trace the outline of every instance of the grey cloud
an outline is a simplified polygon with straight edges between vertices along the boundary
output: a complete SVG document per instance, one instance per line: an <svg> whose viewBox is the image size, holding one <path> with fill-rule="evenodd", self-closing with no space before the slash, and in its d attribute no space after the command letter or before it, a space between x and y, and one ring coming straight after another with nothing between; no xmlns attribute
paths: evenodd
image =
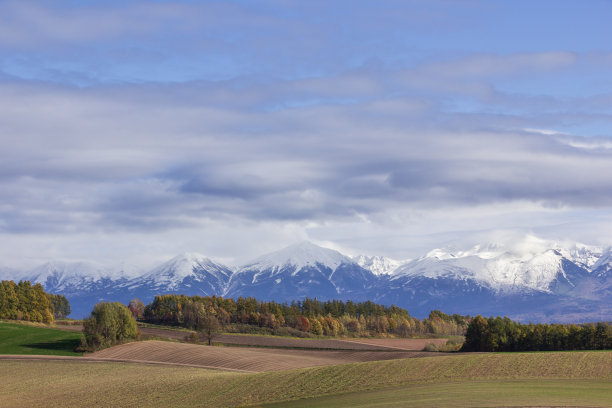
<svg viewBox="0 0 612 408"><path fill-rule="evenodd" d="M393 80L352 73L334 78L325 98L347 98L356 82L365 81L350 104L320 103L310 106L265 110L260 101L275 104L311 93L315 96L326 84L325 80L275 82L238 85L234 82L101 87L79 89L23 83L0 83L0 130L4 138L0 164L0 186L5 192L0 228L5 231L161 230L198 224L203 219L230 217L249 220L346 220L359 216L373 217L403 208L425 209L529 201L554 206L593 208L610 205L612 150L591 139L532 133L520 129L543 127L556 119L547 113L540 116L445 113L435 97L387 96Z"/></svg>

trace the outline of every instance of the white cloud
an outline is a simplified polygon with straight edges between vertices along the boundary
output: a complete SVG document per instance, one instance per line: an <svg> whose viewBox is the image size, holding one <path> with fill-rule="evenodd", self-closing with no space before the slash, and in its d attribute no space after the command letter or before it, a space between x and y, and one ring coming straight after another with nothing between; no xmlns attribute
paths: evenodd
<svg viewBox="0 0 612 408"><path fill-rule="evenodd" d="M563 51L548 51L550 52L526 53L521 53L506 55L485 54L477 55L471 55L465 58L451 61L427 65L421 69L431 75L457 77L464 79L474 77L487 77L501 75L517 75L528 74L532 75L536 72L545 72L567 67L577 63L578 57L574 53Z"/></svg>

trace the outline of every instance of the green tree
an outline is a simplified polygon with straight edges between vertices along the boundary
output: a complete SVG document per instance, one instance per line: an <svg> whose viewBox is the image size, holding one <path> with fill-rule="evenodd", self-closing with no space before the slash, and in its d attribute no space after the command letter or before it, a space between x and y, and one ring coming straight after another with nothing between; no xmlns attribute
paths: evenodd
<svg viewBox="0 0 612 408"><path fill-rule="evenodd" d="M139 337L139 333L136 322L129 309L125 306L117 302L102 302L95 305L90 317L84 321L83 331L85 336L86 347L91 350L94 350L111 346L126 341L135 339Z"/></svg>
<svg viewBox="0 0 612 408"><path fill-rule="evenodd" d="M71 310L69 302L66 297L60 294L47 294L48 300L49 298L50 308L54 318L64 318L71 314Z"/></svg>
<svg viewBox="0 0 612 408"><path fill-rule="evenodd" d="M467 328L464 344L462 348L463 351L489 351L490 341L489 327L488 321L478 314L470 323Z"/></svg>

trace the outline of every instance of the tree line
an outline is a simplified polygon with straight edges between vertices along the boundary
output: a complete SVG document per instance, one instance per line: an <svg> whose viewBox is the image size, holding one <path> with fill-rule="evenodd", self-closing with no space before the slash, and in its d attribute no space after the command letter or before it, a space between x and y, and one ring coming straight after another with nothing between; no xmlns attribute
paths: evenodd
<svg viewBox="0 0 612 408"><path fill-rule="evenodd" d="M544 351L612 349L612 325L603 322L583 324L522 324L505 317L493 317L485 318L479 315L472 319L467 328L465 342L461 351L498 351L502 352L513 351Z"/></svg>
<svg viewBox="0 0 612 408"><path fill-rule="evenodd" d="M0 319L22 320L46 323L52 323L55 318L62 318L67 316L70 312L70 306L68 300L62 295L58 295L46 293L41 284L32 285L30 281L21 281L17 284L13 281L0 281Z"/></svg>
<svg viewBox="0 0 612 408"><path fill-rule="evenodd" d="M267 328L273 330L285 328L304 333L331 336L349 335L360 336L391 334L403 337L426 334L449 335L461 335L465 333L469 320L469 316L447 315L439 311L433 311L427 319L422 320L412 317L404 308L376 304L370 301L358 302L335 300L321 301L309 298L289 303L281 303L273 301L263 301L250 297L236 299L213 296L202 297L170 294L156 296L153 301L142 310L141 302L134 300L130 303L130 309L135 316L146 322L173 325L196 329L204 317L213 316L222 324L240 324Z"/></svg>

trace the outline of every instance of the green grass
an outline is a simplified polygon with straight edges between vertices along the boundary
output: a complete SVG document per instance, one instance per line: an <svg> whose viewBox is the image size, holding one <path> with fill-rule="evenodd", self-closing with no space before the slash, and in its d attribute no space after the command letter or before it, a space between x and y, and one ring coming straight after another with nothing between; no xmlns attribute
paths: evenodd
<svg viewBox="0 0 612 408"><path fill-rule="evenodd" d="M253 374L224 372L187 367L158 366L128 363L103 363L43 361L0 361L0 406L58 407L63 406L109 406L186 407L201 406L224 407L287 401L278 406L368 406L378 402L383 406L488 406L513 405L612 406L612 352L494 353L447 355L443 356L372 362Z"/></svg>
<svg viewBox="0 0 612 408"><path fill-rule="evenodd" d="M17 323L0 322L0 354L54 355L77 356L82 354L74 351L76 347L80 344L81 333L77 332L72 332L45 327L41 325L37 325Z"/></svg>

